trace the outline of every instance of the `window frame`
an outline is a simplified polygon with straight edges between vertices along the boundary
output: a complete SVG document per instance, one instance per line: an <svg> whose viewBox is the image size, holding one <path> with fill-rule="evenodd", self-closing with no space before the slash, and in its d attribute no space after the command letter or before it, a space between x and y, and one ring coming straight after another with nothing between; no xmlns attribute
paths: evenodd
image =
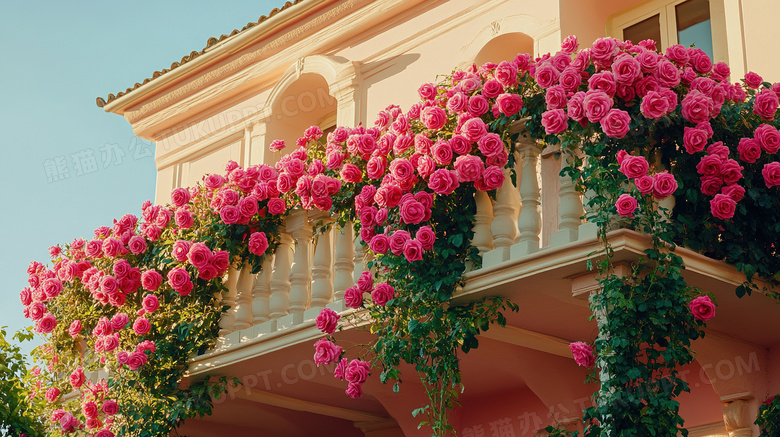
<svg viewBox="0 0 780 437"><path fill-rule="evenodd" d="M638 23L655 15L659 15L659 21L661 40L656 48L663 52L669 47L678 43L675 6L688 0L650 0L612 14L607 19L606 27L607 35L622 40L624 29ZM725 19L723 11L723 0L709 0L709 9L713 50L713 62L728 62L728 50L725 32Z"/></svg>

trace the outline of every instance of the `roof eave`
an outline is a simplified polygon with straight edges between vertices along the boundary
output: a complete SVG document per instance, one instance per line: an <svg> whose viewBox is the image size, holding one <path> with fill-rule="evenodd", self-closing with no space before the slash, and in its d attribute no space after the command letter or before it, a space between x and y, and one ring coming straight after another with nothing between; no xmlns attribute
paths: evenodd
<svg viewBox="0 0 780 437"><path fill-rule="evenodd" d="M188 76L194 72L207 67L214 62L239 51L257 40L264 34L268 34L307 14L323 4L332 2L334 0L309 0L295 5L240 33L207 49L205 53L169 72L108 103L103 106L104 111L123 115L125 110L144 100L149 96Z"/></svg>

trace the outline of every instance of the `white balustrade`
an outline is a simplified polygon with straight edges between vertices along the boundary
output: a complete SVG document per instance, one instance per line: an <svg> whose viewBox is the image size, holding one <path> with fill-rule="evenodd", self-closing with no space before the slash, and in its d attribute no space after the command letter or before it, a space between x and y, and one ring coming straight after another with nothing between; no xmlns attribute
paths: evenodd
<svg viewBox="0 0 780 437"><path fill-rule="evenodd" d="M246 329L252 326L252 292L254 277L251 272L251 266L245 264L238 274L238 279L236 285L237 294L234 317L235 317L233 329L235 331Z"/></svg>
<svg viewBox="0 0 780 437"><path fill-rule="evenodd" d="M235 315L235 307L237 294L238 270L234 267L231 266L225 280L226 290L222 292L222 306L226 306L229 307L223 314L220 320L220 329L219 334L221 338L234 331Z"/></svg>
<svg viewBox="0 0 780 437"><path fill-rule="evenodd" d="M308 307L311 297L311 289L310 248L311 244L312 230L308 223L307 211L303 210L296 210L289 217L287 221L287 229L291 232L294 242L294 257L290 272L290 280L291 286L289 296L289 313L292 317L292 324L300 324L303 320L303 313Z"/></svg>
<svg viewBox="0 0 780 437"><path fill-rule="evenodd" d="M280 230L280 240L275 253L267 255L259 274L252 274L250 266L246 265L239 269L231 267L225 279L226 290L218 295L223 306L229 307L220 320L220 347L226 347L311 320L326 306L342 312L345 308L343 300L345 290L357 282L372 254L361 244L360 237L353 232L353 224L348 222L342 227L331 227L313 237L312 223L325 224L333 220L328 214L315 211L295 210L287 217L285 225ZM524 133L525 125L522 120L512 127L514 133L520 133L516 146L518 187L512 183L509 169L504 169L505 181L497 190L494 202L486 192L478 191L474 196L476 207L473 227L474 235L471 242L483 257L483 267L492 267L509 260L525 257L544 249L548 239L551 247L595 236L592 224L582 223L583 203L570 178L551 174L574 162L573 151L563 149L561 160L555 158L556 150L550 149L546 152L544 164L540 160L540 147Z"/></svg>
<svg viewBox="0 0 780 437"><path fill-rule="evenodd" d="M541 198L537 172L540 149L534 141L525 140L518 142L518 151L522 161L522 174L519 190L521 201L521 208L518 218L519 241L511 247L511 258L517 258L537 252L540 247L540 234L542 225L541 208Z"/></svg>
<svg viewBox="0 0 780 437"><path fill-rule="evenodd" d="M353 223L347 222L343 228L339 228L336 234L334 273L334 301L338 301L343 299L345 290L354 284L353 273L355 269L353 239L354 241L353 230Z"/></svg>
<svg viewBox="0 0 780 437"><path fill-rule="evenodd" d="M277 248L275 255L274 268L270 285L271 294L269 302L270 316L273 320L286 315L289 313L290 299L290 273L293 257L291 245L292 243L292 237L285 229L281 229L280 238L280 243Z"/></svg>
<svg viewBox="0 0 780 437"><path fill-rule="evenodd" d="M564 244L578 240L579 227L582 222L581 218L584 214L582 198L575 188L572 180L569 175L559 175L559 213L558 231L551 236L551 246L555 246ZM574 152L566 148L562 149L561 169L568 167L573 165L575 160Z"/></svg>
<svg viewBox="0 0 780 437"><path fill-rule="evenodd" d="M334 293L334 287L332 275L333 267L333 257L331 240L332 238L332 231L329 226L324 232L317 235L312 263L311 298L311 303L310 308L320 310L333 300ZM324 217L320 219L326 225L331 221L330 217Z"/></svg>
<svg viewBox="0 0 780 437"><path fill-rule="evenodd" d="M274 257L272 254L268 254L264 260L261 272L256 275L252 292L253 297L252 302L252 324L257 325L270 320L270 307L269 302L271 291L271 283L273 263L272 261Z"/></svg>
<svg viewBox="0 0 780 437"><path fill-rule="evenodd" d="M477 191L475 194L476 211L473 226L474 236L472 240L472 245L476 247L479 251L480 256L484 256L484 254L493 249L493 238L491 232L491 224L494 218L492 202L487 193L483 191Z"/></svg>

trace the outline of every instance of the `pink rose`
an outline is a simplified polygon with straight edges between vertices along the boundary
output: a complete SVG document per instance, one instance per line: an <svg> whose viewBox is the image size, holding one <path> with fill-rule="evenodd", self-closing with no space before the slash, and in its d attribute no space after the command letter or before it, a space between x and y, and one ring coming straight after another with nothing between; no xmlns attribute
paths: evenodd
<svg viewBox="0 0 780 437"><path fill-rule="evenodd" d="M355 383L349 382L346 390L345 391L346 394L354 399L360 399L363 394L362 384Z"/></svg>
<svg viewBox="0 0 780 437"><path fill-rule="evenodd" d="M191 212L184 209L178 209L175 214L175 221L176 225L183 229L188 229L192 227L194 223L194 218Z"/></svg>
<svg viewBox="0 0 780 437"><path fill-rule="evenodd" d="M681 80L681 71L672 63L663 59L658 62L657 69L654 76L660 85L667 88L672 88L678 86Z"/></svg>
<svg viewBox="0 0 780 437"><path fill-rule="evenodd" d="M481 138L478 142L478 147L480 151L486 156L490 157L498 154L505 151L505 143L498 134L492 133L488 133Z"/></svg>
<svg viewBox="0 0 780 437"><path fill-rule="evenodd" d="M744 78L744 81L747 86L752 89L757 89L762 85L763 80L761 76L751 71L746 74Z"/></svg>
<svg viewBox="0 0 780 437"><path fill-rule="evenodd" d="M136 370L143 366L147 363L147 356L142 352L131 352L128 357L127 364L130 370Z"/></svg>
<svg viewBox="0 0 780 437"><path fill-rule="evenodd" d="M344 295L345 303L347 307L352 308L358 308L362 305L363 301L363 293L357 286L353 286L346 289Z"/></svg>
<svg viewBox="0 0 780 437"><path fill-rule="evenodd" d="M45 399L49 402L55 402L59 396L61 394L60 393L59 389L55 387L51 387L46 391L45 395Z"/></svg>
<svg viewBox="0 0 780 437"><path fill-rule="evenodd" d="M421 243L416 240L410 239L404 243L403 250L404 256L409 263L423 259L422 258L422 254L424 250Z"/></svg>
<svg viewBox="0 0 780 437"><path fill-rule="evenodd" d="M496 68L494 74L495 78L502 86L509 87L515 85L517 82L517 78L518 70L517 66L513 63L502 61Z"/></svg>
<svg viewBox="0 0 780 437"><path fill-rule="evenodd" d="M333 334L338 326L338 321L340 317L335 311L329 308L324 308L316 318L316 324L317 328L324 332L328 334Z"/></svg>
<svg viewBox="0 0 780 437"><path fill-rule="evenodd" d="M148 294L144 296L142 302L142 306L143 310L147 313L152 313L158 309L159 305L158 297L152 294Z"/></svg>
<svg viewBox="0 0 780 437"><path fill-rule="evenodd" d="M473 96L469 99L468 108L468 112L472 115L478 117L488 112L490 108L487 99L483 96L478 94Z"/></svg>
<svg viewBox="0 0 780 437"><path fill-rule="evenodd" d="M657 173L653 176L653 196L657 199L663 199L673 194L678 188L678 184L674 176L666 171Z"/></svg>
<svg viewBox="0 0 780 437"><path fill-rule="evenodd" d="M141 254L141 253L145 252L147 247L146 240L143 236L137 235L130 238L128 242L128 250L135 255Z"/></svg>
<svg viewBox="0 0 780 437"><path fill-rule="evenodd" d="M362 181L362 172L359 167L353 164L345 163L340 172L340 176L345 182L352 183L357 183Z"/></svg>
<svg viewBox="0 0 780 437"><path fill-rule="evenodd" d="M382 234L377 235L373 236L369 244L370 249L375 253L380 254L385 254L389 248L390 240L386 235Z"/></svg>
<svg viewBox="0 0 780 437"><path fill-rule="evenodd" d="M346 368L348 367L348 361L350 361L346 358L342 358L337 365L334 371L334 372L333 376L338 379L340 380L344 380Z"/></svg>
<svg viewBox="0 0 780 437"><path fill-rule="evenodd" d="M484 191L488 191L496 189L503 185L505 176L501 168L496 166L491 165L486 168L482 175L481 179L479 179L475 185L478 185L477 189Z"/></svg>
<svg viewBox="0 0 780 437"><path fill-rule="evenodd" d="M431 153L436 163L443 166L449 164L452 160L453 155L453 151L449 143L445 140L438 140L431 148Z"/></svg>
<svg viewBox="0 0 780 437"><path fill-rule="evenodd" d="M124 313L116 313L112 318L110 323L114 331L119 331L125 327L129 321L129 317Z"/></svg>
<svg viewBox="0 0 780 437"><path fill-rule="evenodd" d="M189 241L179 240L174 243L172 252L172 256L176 261L183 262L187 260L187 255L190 249L191 244Z"/></svg>
<svg viewBox="0 0 780 437"><path fill-rule="evenodd" d="M286 202L282 199L278 198L273 198L268 200L267 206L269 214L276 215L281 214L287 210Z"/></svg>
<svg viewBox="0 0 780 437"><path fill-rule="evenodd" d="M428 187L437 194L450 195L459 185L455 171L444 169L438 169L431 174L428 181Z"/></svg>
<svg viewBox="0 0 780 437"><path fill-rule="evenodd" d="M219 213L221 220L226 224L233 224L238 223L241 215L239 210L236 206L230 205L226 205L228 206L223 206Z"/></svg>
<svg viewBox="0 0 780 437"><path fill-rule="evenodd" d="M620 139L624 137L630 129L629 124L631 120L628 112L617 109L611 109L600 121L601 128L606 135L610 137Z"/></svg>
<svg viewBox="0 0 780 437"><path fill-rule="evenodd" d="M695 128L685 127L684 129L683 142L687 153L693 154L704 150L709 136L705 130Z"/></svg>
<svg viewBox="0 0 780 437"><path fill-rule="evenodd" d="M737 161L731 159L727 159L723 164L720 175L726 185L732 185L736 183L743 177L742 173L743 167L739 165Z"/></svg>
<svg viewBox="0 0 780 437"><path fill-rule="evenodd" d="M87 401L89 402L85 402L82 406L82 411L86 418L93 418L97 417L98 413L98 411L96 403L92 401Z"/></svg>
<svg viewBox="0 0 780 437"><path fill-rule="evenodd" d="M63 289L62 283L59 279L55 278L47 278L43 283L43 288L44 292L48 298L53 298L59 295Z"/></svg>
<svg viewBox="0 0 780 437"><path fill-rule="evenodd" d="M754 137L758 142L763 150L770 154L776 153L780 148L780 132L772 126L767 124L761 124L754 132Z"/></svg>
<svg viewBox="0 0 780 437"><path fill-rule="evenodd" d="M485 166L482 160L478 156L470 155L463 155L456 158L454 166L457 176L459 182L472 182L477 180L481 176Z"/></svg>
<svg viewBox="0 0 780 437"><path fill-rule="evenodd" d="M182 268L173 268L167 275L168 280L168 284L175 290L179 289L185 286L185 284L191 280L189 272Z"/></svg>
<svg viewBox="0 0 780 437"><path fill-rule="evenodd" d="M198 242L191 245L190 249L188 253L188 259L192 265L197 268L201 268L210 263L212 256L211 250L203 243Z"/></svg>
<svg viewBox="0 0 780 437"><path fill-rule="evenodd" d="M405 243L411 239L409 232L402 230L396 230L391 234L389 238L390 242L389 244L391 252L395 255L399 255L403 253L403 250Z"/></svg>
<svg viewBox="0 0 780 437"><path fill-rule="evenodd" d="M638 206L637 200L628 194L621 194L616 202L616 206L618 214L622 217L632 217Z"/></svg>
<svg viewBox="0 0 780 437"><path fill-rule="evenodd" d="M642 113L646 118L655 119L660 119L668 112L669 108L668 102L660 92L650 91L642 100L640 107Z"/></svg>
<svg viewBox="0 0 780 437"><path fill-rule="evenodd" d="M602 91L595 91L591 90L591 91L586 92L583 101L586 116L591 123L595 123L598 122L605 117L612 107L613 101L611 97Z"/></svg>
<svg viewBox="0 0 780 437"><path fill-rule="evenodd" d="M722 194L726 195L732 198L736 202L740 202L743 198L745 193L745 189L739 185L733 184L735 185L729 185L722 188Z"/></svg>
<svg viewBox="0 0 780 437"><path fill-rule="evenodd" d="M753 163L757 161L761 156L761 145L755 140L751 138L741 138L737 147L737 151L739 154L739 159L740 159L746 162Z"/></svg>
<svg viewBox="0 0 780 437"><path fill-rule="evenodd" d="M343 350L343 348L323 337L314 344L315 348L314 361L317 366L330 364L338 361Z"/></svg>
<svg viewBox="0 0 780 437"><path fill-rule="evenodd" d="M582 82L582 76L579 70L571 66L565 68L559 77L559 81L560 85L567 93L571 93L575 92Z"/></svg>
<svg viewBox="0 0 780 437"><path fill-rule="evenodd" d="M768 89L764 89L756 96L753 109L753 112L761 117L764 121L773 121L775 118L775 114L780 104L777 94L773 91Z"/></svg>
<svg viewBox="0 0 780 437"><path fill-rule="evenodd" d="M395 289L388 284L383 282L376 285L371 295L373 301L375 305L383 306L389 301L393 299Z"/></svg>
<svg viewBox="0 0 780 437"><path fill-rule="evenodd" d="M690 61L690 56L687 48L679 44L673 45L667 48L666 52L666 56L677 64L681 66L686 64Z"/></svg>
<svg viewBox="0 0 780 437"><path fill-rule="evenodd" d="M370 374L370 370L371 366L368 362L356 359L351 361L347 367L344 375L346 380L352 383L359 384L363 384L367 379Z"/></svg>
<svg viewBox="0 0 780 437"><path fill-rule="evenodd" d="M55 316L50 313L46 313L43 317L36 321L35 332L45 334L51 332L55 328L57 324L57 320Z"/></svg>
<svg viewBox="0 0 780 437"><path fill-rule="evenodd" d="M593 61L603 66L607 66L611 65L613 58L617 55L618 51L617 40L610 38L598 38L593 44L591 48L590 55Z"/></svg>
<svg viewBox="0 0 780 437"><path fill-rule="evenodd" d="M387 159L383 156L372 156L367 163L367 178L375 180L381 179L384 175L386 170L387 164Z"/></svg>
<svg viewBox="0 0 780 437"><path fill-rule="evenodd" d="M80 320L74 320L69 327L68 332L70 336L74 338L78 336L82 328L82 324Z"/></svg>
<svg viewBox="0 0 780 437"><path fill-rule="evenodd" d="M181 207L190 201L190 195L189 191L185 188L175 188L171 193L172 204L177 207Z"/></svg>
<svg viewBox="0 0 780 437"><path fill-rule="evenodd" d="M154 270L147 270L142 273L141 278L142 287L146 290L151 291L156 291L162 283L163 278L161 274Z"/></svg>
<svg viewBox="0 0 780 437"><path fill-rule="evenodd" d="M712 61L706 53L700 49L689 49L689 53L692 53L691 63L695 71L701 74L705 74L709 73L712 69Z"/></svg>
<svg viewBox="0 0 780 437"><path fill-rule="evenodd" d="M723 180L718 176L704 176L700 178L701 184L701 192L706 195L713 196L718 193L723 185Z"/></svg>
<svg viewBox="0 0 780 437"><path fill-rule="evenodd" d="M138 335L144 335L149 332L151 328L151 324L147 318L143 317L137 318L133 324L133 328L134 332Z"/></svg>
<svg viewBox="0 0 780 437"><path fill-rule="evenodd" d="M255 232L251 234L249 239L248 244L249 251L253 254L260 256L264 254L269 247L269 243L266 236L265 232Z"/></svg>
<svg viewBox="0 0 780 437"><path fill-rule="evenodd" d="M716 194L714 198L711 201L711 212L714 217L724 220L731 219L734 215L736 207L736 201L732 198L723 194Z"/></svg>
<svg viewBox="0 0 780 437"><path fill-rule="evenodd" d="M617 84L612 73L608 71L602 71L591 76L588 80L588 89L594 91L601 91L607 94L611 98L614 96L617 88Z"/></svg>
<svg viewBox="0 0 780 437"><path fill-rule="evenodd" d="M634 179L634 183L638 190L641 194L645 195L649 194L653 192L654 182L653 176L645 175Z"/></svg>
<svg viewBox="0 0 780 437"><path fill-rule="evenodd" d="M634 179L646 175L649 169L649 165L645 157L628 155L623 160L620 166L619 170L630 179Z"/></svg>
<svg viewBox="0 0 780 437"><path fill-rule="evenodd" d="M100 280L100 290L104 293L111 295L117 293L119 290L119 283L115 277L108 275L104 275Z"/></svg>
<svg viewBox="0 0 780 437"><path fill-rule="evenodd" d="M716 307L709 296L701 296L694 299L689 303L689 307L693 316L697 319L705 322L715 317Z"/></svg>
<svg viewBox="0 0 780 437"><path fill-rule="evenodd" d="M575 342L570 344L570 349L574 357L575 361L579 366L588 367L593 367L595 364L595 360L594 351L592 347L583 342Z"/></svg>
<svg viewBox="0 0 780 437"><path fill-rule="evenodd" d="M508 117L509 117L519 112L523 107L523 103L522 99L519 95L515 94L507 93L503 93L498 96L496 100L496 105L500 113Z"/></svg>
<svg viewBox="0 0 780 437"><path fill-rule="evenodd" d="M770 162L772 163L765 164L762 170L762 175L766 185L768 189L775 186L780 186L780 162Z"/></svg>
<svg viewBox="0 0 780 437"><path fill-rule="evenodd" d="M427 83L422 85L418 89L418 93L420 97L424 100L431 100L435 98L437 93L437 89L435 85L431 83Z"/></svg>
<svg viewBox="0 0 780 437"><path fill-rule="evenodd" d="M420 113L420 120L427 129L437 130L444 126L447 120L446 114L442 108L436 107L427 107L422 109Z"/></svg>
<svg viewBox="0 0 780 437"><path fill-rule="evenodd" d="M462 135L469 141L474 142L479 141L487 132L487 127L485 123L479 118L472 118L468 120L461 126L460 133Z"/></svg>
<svg viewBox="0 0 780 437"><path fill-rule="evenodd" d="M534 74L535 74L534 78L536 79L537 83L540 87L545 89L555 85L558 81L560 73L550 62L545 62L536 67Z"/></svg>
<svg viewBox="0 0 780 437"><path fill-rule="evenodd" d="M419 228L415 236L416 240L420 242L424 250L428 250L432 249L436 238L435 233L430 226L425 225Z"/></svg>
<svg viewBox="0 0 780 437"><path fill-rule="evenodd" d="M373 277L370 271L365 271L361 273L361 274L358 280L358 288L363 292L370 292L373 288Z"/></svg>
<svg viewBox="0 0 780 437"><path fill-rule="evenodd" d="M545 133L549 135L561 133L565 131L568 127L568 118L565 111L561 109L555 109L553 110L548 110L542 114L542 124L545 128Z"/></svg>
<svg viewBox="0 0 780 437"><path fill-rule="evenodd" d="M69 380L72 386L76 389L82 386L86 379L86 378L81 368L79 368L72 372L69 377Z"/></svg>
<svg viewBox="0 0 780 437"><path fill-rule="evenodd" d="M702 158L696 167L698 173L704 176L719 176L721 172L723 164L723 159L720 155L711 154L702 157Z"/></svg>
<svg viewBox="0 0 780 437"><path fill-rule="evenodd" d="M580 122L585 119L586 116L584 106L584 102L585 92L577 92L570 98L567 104L567 113L568 117L578 122Z"/></svg>
<svg viewBox="0 0 780 437"><path fill-rule="evenodd" d="M710 98L700 91L698 90L691 90L682 101L682 111L681 113L684 119L692 123L697 123L707 121L711 118L711 108L713 104Z"/></svg>

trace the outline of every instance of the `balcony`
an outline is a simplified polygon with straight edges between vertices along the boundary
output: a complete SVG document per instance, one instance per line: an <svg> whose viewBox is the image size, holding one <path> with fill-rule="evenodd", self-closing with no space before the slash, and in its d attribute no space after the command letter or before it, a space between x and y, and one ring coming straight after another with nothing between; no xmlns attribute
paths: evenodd
<svg viewBox="0 0 780 437"><path fill-rule="evenodd" d="M508 176L493 202L485 192L477 192L473 245L479 249L483 264L466 272L464 286L455 295L454 304L500 294L520 305L520 313L509 313L506 328L494 327L480 336L480 348L462 356L464 392L451 420L459 434L467 436L511 426L517 436L533 434L550 423L576 430L597 386L583 383L587 371L575 365L568 344L573 341L592 341L598 332L587 301L591 293L599 292L595 274L586 267L603 255L595 224L582 221L583 201L568 178L559 176L561 166L569 163L567 155L554 146L540 151L536 143L521 134L517 145L517 188ZM243 385L230 388L225 398L217 399L212 417L187 421L181 430L191 436L205 435L229 428L237 432L294 435L325 429L352 435L427 435L410 412L427 402L413 369L402 367L404 381L398 394L378 382L377 371L365 386L366 397L356 401L344 395L344 385L331 376L333 367L314 367L312 343L322 335L313 320L325 306L341 313L353 311L344 305L344 291L356 282L371 256L355 238L350 225L313 235L313 224L331 219L322 213L298 209L288 216L277 252L264 263L262 272L253 276L249 267L230 270L226 280L227 290L221 297L229 308L220 321L220 338L215 348L190 360L189 380L224 374L239 379ZM682 414L692 435L726 435L726 430L749 430L746 419L772 390L768 378L780 338L780 321L775 304L764 294L738 300L733 291L745 278L734 267L681 247L675 252L684 259L687 283L717 295L719 315L708 324L707 336L693 344L698 359L682 371L689 376L692 392L681 397ZM618 271L642 256L649 245L649 237L623 228L608 233ZM371 334L345 325L336 335L343 344L366 342ZM734 417L727 429L722 410Z"/></svg>

